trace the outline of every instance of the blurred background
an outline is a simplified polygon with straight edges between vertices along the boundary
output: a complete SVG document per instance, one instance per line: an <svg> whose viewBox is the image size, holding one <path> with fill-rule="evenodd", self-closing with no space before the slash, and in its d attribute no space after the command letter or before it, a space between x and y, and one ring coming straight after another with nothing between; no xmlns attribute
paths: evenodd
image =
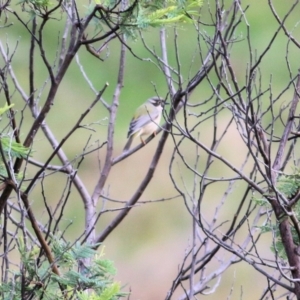
<svg viewBox="0 0 300 300"><path fill-rule="evenodd" d="M130 299L139 300L164 299L177 273L191 239L192 229L190 216L181 198L149 203L151 201L178 196L169 177L169 166L174 144L169 140L166 146L153 179L137 205L119 226L105 241L105 257L114 261L117 271L116 279L122 283L127 291L131 291ZM79 52L79 63L73 62L65 77L46 122L60 141L74 125L83 111L93 100L95 96L80 71L79 64L83 67L90 81L96 90L101 90L106 82L110 83L103 97L110 104L117 82L120 44L116 39L102 55L103 61L98 60L87 53L83 47ZM157 93L164 98L168 91L165 79L138 37L137 41L128 38L127 43L136 56L127 51L124 88L122 89L115 128L114 158L121 154L126 141L128 126L135 108ZM108 198L123 201L127 201L137 189L148 169L159 139L159 135L145 147L130 157L114 166L109 176L105 191ZM246 263L230 268L222 278L219 288L211 295L207 295L206 299L225 299L232 292L231 299L257 299L267 285L266 280L259 280L259 275ZM99 103L84 120L86 127L76 131L63 147L70 160L79 161L82 151L93 149L105 142L108 122L106 108ZM250 26L250 33L253 53L261 53L278 29L278 25L271 13L267 1L242 1L241 7L249 6L246 15L246 19ZM14 25L0 30L1 42L8 45L10 55L15 51L12 66L22 87L28 94L28 57L29 33L14 20ZM288 70L285 58L287 42L281 31L277 40L262 64L263 69L262 85L267 86L272 79L274 93L279 93L289 82ZM181 67L186 81L200 68L201 63L197 48L197 37L193 25L185 25L179 24L177 29ZM63 218L65 225L73 223L66 232L72 240L84 231L83 205L75 190L72 189ZM84 157L79 170L79 174L91 194L98 179L105 155L105 147ZM244 54L247 44L245 40L247 27L243 23L238 31L239 39L234 46L232 57L236 74L241 81L245 80L245 71L250 58ZM62 197L66 180L65 175L58 175L46 177L43 184L43 189L48 196L47 201L55 206ZM36 52L36 96L42 108L49 87L49 78L37 50ZM62 34L62 25L58 20L45 27L45 48L49 61L54 61L58 42L58 34ZM13 97L19 120L24 117L21 129L21 139L24 139L33 119L16 91ZM52 149L45 137L39 131L33 146L33 159L42 162L52 153ZM32 204L36 213L36 217L42 219L46 214L41 194L42 186L36 186L31 195ZM160 54L159 35L158 29L148 29L142 34L148 46ZM233 130L229 144L233 143L235 149L225 149L228 159L239 160L239 152L242 158L243 147ZM204 83L197 88L192 95L190 101L195 103L205 100L211 93L209 85ZM300 37L298 24L300 13L299 5L286 23L295 37ZM176 65L176 58L174 48L174 33L171 25L168 29L169 57L170 65ZM281 18L285 15L293 1L276 1L272 2ZM118 212L108 212L101 217L96 227L99 234ZM299 53L295 51L295 55L290 54L290 67L295 75L299 66ZM122 204L106 201L99 203L99 211L104 204L107 208L121 208ZM205 0L202 12L203 22L209 21L207 4ZM26 171L28 179L38 170L30 165ZM209 141L210 134L204 127L200 139ZM213 191L209 197L219 199L222 195L222 191ZM86 3L82 0L77 2L83 11ZM207 217L215 210L213 206L208 208ZM231 200L233 204L239 193L233 193ZM185 178L187 182L193 179L190 174ZM55 159L50 164L59 164L59 160ZM266 254L270 253L267 245ZM178 169L177 177L181 176ZM192 152L196 149L187 149Z"/></svg>

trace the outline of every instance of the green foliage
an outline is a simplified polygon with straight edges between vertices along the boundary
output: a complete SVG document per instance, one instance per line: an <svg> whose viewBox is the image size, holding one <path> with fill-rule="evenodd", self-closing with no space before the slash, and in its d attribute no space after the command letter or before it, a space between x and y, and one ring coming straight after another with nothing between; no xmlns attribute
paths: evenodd
<svg viewBox="0 0 300 300"><path fill-rule="evenodd" d="M23 238L18 238L18 247L22 263L21 272L15 273L11 276L9 281L0 285L0 292L3 299L22 299L25 295L31 299L47 299L51 300L70 299L86 300L84 299L105 300L116 300L126 295L121 292L121 288L119 283L113 281L112 277L116 272L112 261L101 258L103 254L99 254L88 245L82 245L78 243L71 245L55 238L51 240L52 249L61 273L61 277L51 272L51 267L47 261L40 256L40 249L36 246L31 248L25 245ZM25 281L25 290L22 291L22 285ZM88 263L84 264L84 260L88 260ZM83 269L83 264L86 265Z"/></svg>
<svg viewBox="0 0 300 300"><path fill-rule="evenodd" d="M113 23L120 22L120 26L121 32L134 39L136 38L138 30L144 30L150 27L159 27L177 24L194 22L193 17L199 17L199 10L203 4L203 0L169 0L165 1L159 0L153 1L143 0L136 2L134 7L121 15L121 21L119 16L114 20L113 14L109 15ZM116 6L117 1L113 0L102 1L96 0L95 3L104 6L108 9ZM107 24L100 18L94 18L94 24L95 28L102 28L102 22L105 26ZM130 5L133 5L135 2L131 0Z"/></svg>
<svg viewBox="0 0 300 300"><path fill-rule="evenodd" d="M261 233L273 232L277 230L277 226L272 225L274 226L272 226L268 224L264 224L266 225L260 226L257 227L261 229Z"/></svg>
<svg viewBox="0 0 300 300"><path fill-rule="evenodd" d="M8 136L3 136L5 137L1 137L0 141L1 143L2 149L4 153L6 158L10 157L25 158L29 155L29 149L23 146L23 145L12 140L12 138Z"/></svg>
<svg viewBox="0 0 300 300"><path fill-rule="evenodd" d="M82 292L77 292L78 299L83 300L111 300L118 299L117 296L120 292L120 284L115 282L110 285L106 287L100 295L95 294L94 292L90 294L89 294Z"/></svg>
<svg viewBox="0 0 300 300"><path fill-rule="evenodd" d="M199 9L202 5L202 1L196 1L191 0L187 1L170 1L160 2L158 1L154 4L148 1L142 1L139 7L136 21L131 24L141 29L146 28L150 26L154 27L177 23L183 23L187 22L189 23L193 22L192 16L199 16Z"/></svg>
<svg viewBox="0 0 300 300"><path fill-rule="evenodd" d="M284 195L288 199L292 199L300 190L300 174L299 170L295 170L294 174L288 175L282 175L278 177L277 186L278 191ZM272 225L266 224L259 227L262 233L272 232L275 239L274 243L272 244L271 249L274 253L276 252L279 257L283 259L287 259L286 253L282 242L278 228L279 224L282 220L278 220L276 225ZM298 221L300 218L300 205L299 201L293 206L293 213ZM300 245L299 237L295 228L292 226L292 234L295 245ZM268 201L264 198L259 199L255 199L256 203L260 206L269 206ZM283 216L284 219L288 216Z"/></svg>
<svg viewBox="0 0 300 300"><path fill-rule="evenodd" d="M51 4L52 3L48 0L20 0L17 4L21 5L23 10L30 14L30 19L34 18L32 17L43 15Z"/></svg>
<svg viewBox="0 0 300 300"><path fill-rule="evenodd" d="M116 24L119 23L121 31L132 37L136 37L136 30L143 29L150 27L156 27L179 23L189 23L193 22L193 17L199 17L199 10L203 4L203 0L158 0L154 1L146 0L136 1L132 0L128 3L131 9L126 10L120 15L119 0L96 0L87 7L86 15L87 15L93 12L96 5L98 5L100 10L105 9L105 20L103 17L98 11L93 19L93 24L95 28L96 32L100 33L106 27L108 23ZM21 0L17 3L22 6L23 10L29 13L31 19L36 16L42 17L46 12L51 3L49 0Z"/></svg>
<svg viewBox="0 0 300 300"><path fill-rule="evenodd" d="M5 107L0 108L0 115L4 114L4 113L14 106L14 104L8 105L6 102L4 106Z"/></svg>
<svg viewBox="0 0 300 300"><path fill-rule="evenodd" d="M270 248L272 252L277 254L280 258L285 259L287 258L285 250L283 244L281 240L280 235L278 228L278 224L274 225L266 224L262 226L258 226L259 229L260 227L261 233L272 233L275 238L274 242L270 247Z"/></svg>
<svg viewBox="0 0 300 300"><path fill-rule="evenodd" d="M278 190L284 194L287 198L289 198L296 194L298 191L300 187L300 175L298 171L295 172L297 173L290 175L283 175L279 177L278 182Z"/></svg>
<svg viewBox="0 0 300 300"><path fill-rule="evenodd" d="M0 175L4 177L8 177L7 170L5 164L6 163L7 165L11 165L12 160L15 158L26 158L29 154L29 149L23 146L23 145L19 143L14 141L12 136L8 135L4 135L0 136L0 145L1 149L0 156ZM14 104L9 105L5 104L4 107L0 108L0 115L2 115L6 113L10 108L14 106Z"/></svg>
<svg viewBox="0 0 300 300"><path fill-rule="evenodd" d="M270 207L270 205L266 198L261 198L253 197L252 200L254 202L259 206Z"/></svg>

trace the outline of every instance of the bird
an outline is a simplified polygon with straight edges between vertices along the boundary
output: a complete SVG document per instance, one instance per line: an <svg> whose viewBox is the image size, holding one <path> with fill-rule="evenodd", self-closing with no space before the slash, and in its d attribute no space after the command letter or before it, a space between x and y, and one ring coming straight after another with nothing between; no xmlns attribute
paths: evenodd
<svg viewBox="0 0 300 300"><path fill-rule="evenodd" d="M158 129L164 105L167 104L163 98L155 96L148 99L145 103L138 107L130 123L128 132L127 136L128 140L124 148L123 152L127 152L130 148L131 145L134 138L139 136L142 143L145 145L145 141L142 138L143 135L147 135L154 134L154 136L157 129Z"/></svg>

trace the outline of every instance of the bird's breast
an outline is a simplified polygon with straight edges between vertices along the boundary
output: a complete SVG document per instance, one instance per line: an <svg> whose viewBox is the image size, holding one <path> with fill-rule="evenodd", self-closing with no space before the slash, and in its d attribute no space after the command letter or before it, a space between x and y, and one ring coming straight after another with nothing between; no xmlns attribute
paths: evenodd
<svg viewBox="0 0 300 300"><path fill-rule="evenodd" d="M153 121L155 122L151 122L143 127L143 129L142 127L139 135L148 135L152 134L157 130L159 126L158 126L160 119L161 118L157 118L157 119Z"/></svg>

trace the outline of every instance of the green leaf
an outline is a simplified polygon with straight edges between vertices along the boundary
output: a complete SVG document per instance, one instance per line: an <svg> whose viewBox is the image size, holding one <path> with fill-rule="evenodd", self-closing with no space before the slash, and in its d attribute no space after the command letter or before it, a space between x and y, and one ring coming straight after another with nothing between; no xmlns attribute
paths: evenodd
<svg viewBox="0 0 300 300"><path fill-rule="evenodd" d="M4 113L12 107L15 105L13 104L9 105L8 106L6 102L5 105L5 106L1 108L0 109L0 115L4 114Z"/></svg>
<svg viewBox="0 0 300 300"><path fill-rule="evenodd" d="M105 288L104 290L100 295L99 300L112 300L120 291L120 284L116 282L113 283Z"/></svg>
<svg viewBox="0 0 300 300"><path fill-rule="evenodd" d="M300 176L298 172L297 173L290 175L282 175L278 178L278 182L277 184L278 190L284 194L288 197L292 197L295 193L296 194L300 187Z"/></svg>
<svg viewBox="0 0 300 300"><path fill-rule="evenodd" d="M87 245L81 245L78 241L72 249L72 256L73 256L75 260L83 259L92 257L93 256L98 252L94 250L89 246Z"/></svg>
<svg viewBox="0 0 300 300"><path fill-rule="evenodd" d="M22 158L26 158L29 154L30 151L29 148L23 146L23 145L12 140L12 138L8 136L4 137L1 137L0 140L2 147L3 150L6 155L8 155L12 157Z"/></svg>

